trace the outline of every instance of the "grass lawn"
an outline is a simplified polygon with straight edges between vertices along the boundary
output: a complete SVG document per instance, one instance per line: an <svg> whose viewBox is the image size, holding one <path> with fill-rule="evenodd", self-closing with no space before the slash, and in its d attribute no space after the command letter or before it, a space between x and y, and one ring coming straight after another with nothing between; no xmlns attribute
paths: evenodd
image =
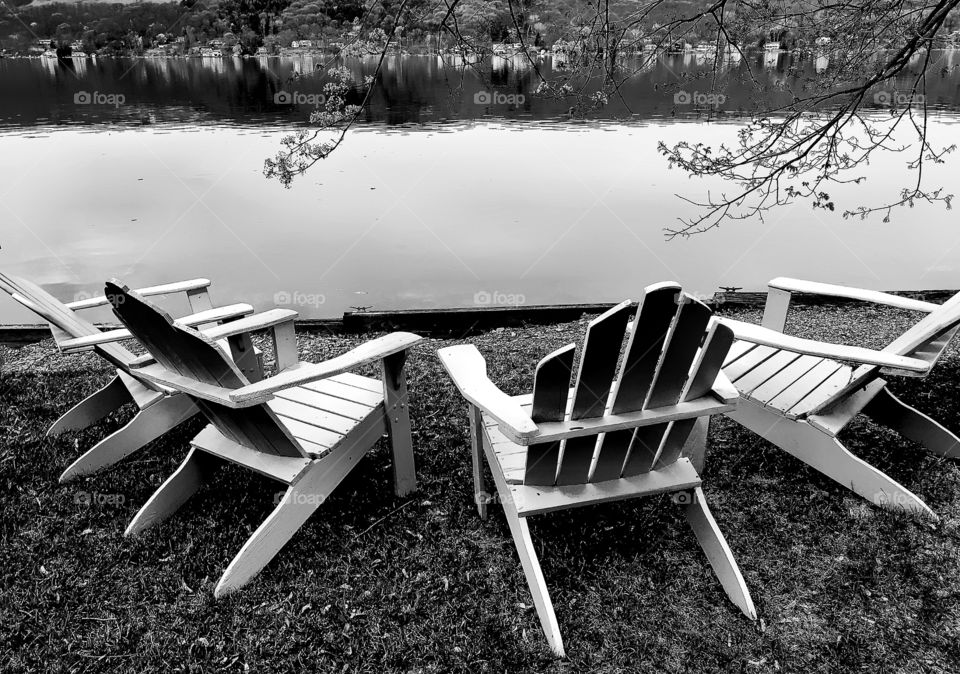
<svg viewBox="0 0 960 674"><path fill-rule="evenodd" d="M557 662L547 648L505 521L496 506L484 523L473 507L466 408L433 354L455 340L423 340L408 365L420 488L411 498L399 499L392 492L388 446L382 441L254 582L242 591L216 602L211 590L228 562L271 509L280 485L232 466L171 519L129 540L121 532L142 503L177 466L203 423L197 418L109 471L61 487L56 477L84 449L131 418L131 408L85 432L46 440L44 430L72 404L105 383L112 374L96 356L59 356L49 340L17 351L6 350L0 397L0 671L325 671L513 671L960 672L960 464L932 457L899 436L860 418L841 437L853 451L918 494L943 518L937 525L878 509L723 417L712 422L704 487L714 514L738 560L761 617L753 624L728 601L677 506L666 496L585 508L531 519L531 526L570 659ZM499 330L472 338L487 358L492 378L511 394L529 390L536 362L549 351L583 336L586 320L562 325ZM916 318L890 309L826 307L794 309L788 332L880 348ZM960 355L952 346L930 377L892 380L892 391L955 431L960 430ZM302 357L328 358L368 338L300 336ZM741 320L759 321L759 310L726 310Z"/></svg>

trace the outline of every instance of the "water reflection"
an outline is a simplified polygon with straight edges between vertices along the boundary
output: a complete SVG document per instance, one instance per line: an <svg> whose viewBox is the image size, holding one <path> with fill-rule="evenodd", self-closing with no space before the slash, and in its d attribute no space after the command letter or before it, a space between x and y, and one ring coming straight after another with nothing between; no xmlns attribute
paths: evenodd
<svg viewBox="0 0 960 674"><path fill-rule="evenodd" d="M305 316L335 316L355 304L373 305L376 309L472 306L477 291L523 294L529 303L619 301L662 279L679 279L694 292L711 293L721 284L760 290L768 279L786 274L879 289L957 287L959 234L950 211L922 204L895 212L892 221L850 219L802 205L777 211L768 221L729 223L711 233L688 240L665 241L662 229L695 212L675 194L697 197L723 186L666 169L656 143L695 139L712 144L733 142L740 127L730 124L573 125L489 122L460 127L455 134L368 127L351 136L345 152L336 153L288 191L261 176L262 159L276 151L283 130L209 128L178 132L170 126L98 135L70 129L36 138L12 133L2 137L5 162L0 162L0 185L15 186L4 195L4 207L18 216L5 222L0 267L41 281L62 297L97 290L96 284L114 275L144 285L197 276L213 278L218 302L246 301L266 309L277 293L325 298L324 303L293 306ZM838 186L830 195L846 206L860 199L851 193L895 194L905 178L904 156L887 154L870 163L866 186ZM931 184L949 185L957 166L929 166ZM955 129L934 120L934 138L948 138ZM0 304L0 321L32 319L7 314L10 304Z"/></svg>
<svg viewBox="0 0 960 674"><path fill-rule="evenodd" d="M323 93L325 71L333 64L321 55L291 58L93 59L0 59L0 127L32 127L41 122L62 125L114 124L138 127L147 118L162 123L196 123L280 126L306 123L313 105L277 104L275 94L292 89L307 96ZM571 102L535 95L541 79L524 56L498 56L472 67L472 55L393 56L385 61L381 82L361 122L394 125L436 123L493 118L543 121L567 119ZM639 122L696 115L695 108L674 106L672 91L718 69L718 87L727 102L724 111L752 109L754 92L748 77L766 77L770 83L784 81L789 87L769 93L771 105L790 102L789 86L804 86L805 80L825 71L834 55L825 51L812 57L777 51L747 54L725 49L720 59L708 44L696 50L654 59L641 55L623 60L624 72L633 72L607 106L588 113L591 119ZM956 110L960 101L960 74L953 69L956 51L936 53L936 77L928 76L927 101L934 107ZM123 95L125 106L76 106L73 95L81 91ZM564 72L566 55L536 56L536 68L547 78ZM377 56L349 60L344 64L358 81L375 72ZM523 95L524 103L478 104L477 93L503 93L494 99L510 102L509 95ZM917 62L894 81L896 89L908 87L922 62ZM594 83L585 89L588 94L598 86Z"/></svg>

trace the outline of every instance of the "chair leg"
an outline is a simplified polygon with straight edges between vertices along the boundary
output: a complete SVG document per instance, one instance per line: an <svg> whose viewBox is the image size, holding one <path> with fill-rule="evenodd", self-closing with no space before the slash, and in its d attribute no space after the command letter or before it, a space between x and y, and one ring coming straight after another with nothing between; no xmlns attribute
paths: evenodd
<svg viewBox="0 0 960 674"><path fill-rule="evenodd" d="M132 397L119 376L115 376L106 385L77 404L64 414L47 431L47 437L55 436L67 431L81 430L88 427L97 421L115 411L124 404L132 401Z"/></svg>
<svg viewBox="0 0 960 674"><path fill-rule="evenodd" d="M59 481L63 483L80 476L93 473L103 468L113 465L132 453L140 449L193 416L199 411L186 395L176 394L161 400L157 403L138 412L128 424L102 440L73 462L60 476Z"/></svg>
<svg viewBox="0 0 960 674"><path fill-rule="evenodd" d="M699 475L703 476L705 464L705 456L708 446L709 424L713 416L709 416L698 417L692 431L688 437L682 449L681 456L688 458Z"/></svg>
<svg viewBox="0 0 960 674"><path fill-rule="evenodd" d="M129 524L124 534L126 536L134 535L169 517L182 505L208 480L215 467L219 466L221 462L213 456L192 447L186 458L177 470L161 485L140 510Z"/></svg>
<svg viewBox="0 0 960 674"><path fill-rule="evenodd" d="M376 440L361 436L347 438L322 458L314 461L295 478L274 510L246 542L228 566L215 589L215 597L221 597L245 585L270 561L343 480L372 446Z"/></svg>
<svg viewBox="0 0 960 674"><path fill-rule="evenodd" d="M756 611L750 594L734 557L707 504L702 489L698 487L687 493L690 497L685 506L685 516L716 575L729 598L751 620L757 620Z"/></svg>
<svg viewBox="0 0 960 674"><path fill-rule="evenodd" d="M504 512L519 555L526 579L528 583L542 628L548 643L553 652L560 657L566 657L561 635L552 604L530 534L528 525L525 518L520 518L510 504L504 503Z"/></svg>
<svg viewBox="0 0 960 674"><path fill-rule="evenodd" d="M924 502L907 489L883 473L852 454L836 438L821 431L803 421L790 420L749 400L741 399L736 410L726 413L729 417L836 481L877 505L924 515L934 520L939 519Z"/></svg>
<svg viewBox="0 0 960 674"><path fill-rule="evenodd" d="M411 432L411 424L409 414L409 398L404 367L407 352L403 351L390 355L382 360L382 372L384 391L384 407L392 446L395 490L397 496L404 496L416 489L416 474Z"/></svg>
<svg viewBox="0 0 960 674"><path fill-rule="evenodd" d="M472 460L474 484L474 498L480 517L485 520L488 514L488 506L489 497L483 475L482 446L483 440L483 424L480 411L474 404L469 407Z"/></svg>
<svg viewBox="0 0 960 674"><path fill-rule="evenodd" d="M927 451L945 458L960 458L960 438L926 415L903 402L884 387L862 411L877 423L890 427L901 435L922 445Z"/></svg>
<svg viewBox="0 0 960 674"><path fill-rule="evenodd" d="M245 543L223 573L214 591L215 598L220 598L244 586L263 569L302 526L346 475L337 469L330 470L318 462L304 475L289 486L276 507ZM347 471L356 463L352 462L349 467L343 466Z"/></svg>

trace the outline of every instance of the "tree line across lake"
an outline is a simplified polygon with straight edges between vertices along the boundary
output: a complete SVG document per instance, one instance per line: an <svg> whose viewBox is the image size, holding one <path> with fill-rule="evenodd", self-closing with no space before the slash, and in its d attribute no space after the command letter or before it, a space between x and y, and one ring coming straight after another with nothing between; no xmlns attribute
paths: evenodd
<svg viewBox="0 0 960 674"><path fill-rule="evenodd" d="M399 50L437 50L470 47L481 51L497 42L522 43L529 48L548 48L555 44L602 40L605 50L637 50L656 40L657 29L688 17L708 16L715 2L692 0L640 3L636 1L606 2L600 13L594 0L382 0L372 3L365 0L184 0L180 2L120 4L91 2L33 5L20 0L0 5L0 49L11 55L68 47L103 55L129 55L157 47L178 54L217 40L239 53L255 53L264 46L269 54L308 39L310 47L337 50L345 47L376 52L390 39ZM727 7L722 33L722 40L752 47L773 39L794 47L807 20L816 22L817 8L794 0L795 12L771 15L770 21L738 26L731 18L736 6ZM721 32L716 21L692 20L683 40L691 42L716 40ZM960 28L960 19L954 11L945 26L948 31Z"/></svg>

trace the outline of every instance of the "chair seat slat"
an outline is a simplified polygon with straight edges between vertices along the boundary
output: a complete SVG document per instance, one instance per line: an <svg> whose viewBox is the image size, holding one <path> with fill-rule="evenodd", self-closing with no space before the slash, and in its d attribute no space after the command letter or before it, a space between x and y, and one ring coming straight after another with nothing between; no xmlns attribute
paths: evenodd
<svg viewBox="0 0 960 674"><path fill-rule="evenodd" d="M743 376L766 360L774 355L779 350L772 347L761 345L752 349L746 354L732 363L729 367L724 367L724 372L727 376L734 385L738 379Z"/></svg>
<svg viewBox="0 0 960 674"><path fill-rule="evenodd" d="M786 414L793 407L814 391L822 383L843 367L840 363L828 359L824 359L768 401L767 405Z"/></svg>
<svg viewBox="0 0 960 674"><path fill-rule="evenodd" d="M802 355L765 381L751 390L749 394L743 393L748 397L764 404L778 395L815 367L824 361L822 357Z"/></svg>
<svg viewBox="0 0 960 674"><path fill-rule="evenodd" d="M812 410L816 408L825 400L836 392L846 387L851 382L851 368L843 366L820 384L817 388L791 408L787 412L799 418L804 416Z"/></svg>
<svg viewBox="0 0 960 674"><path fill-rule="evenodd" d="M310 390L346 400L372 406L378 404L383 398L382 390L378 391L372 391L361 389L343 382L338 379L330 378L306 384L302 387Z"/></svg>
<svg viewBox="0 0 960 674"><path fill-rule="evenodd" d="M324 411L299 402L278 397L265 404L281 417L299 419L314 426L337 433L344 434L355 426L357 420Z"/></svg>
<svg viewBox="0 0 960 674"><path fill-rule="evenodd" d="M724 361L723 368L727 368L734 363L740 358L758 346L756 344L742 340L737 340L732 345Z"/></svg>
<svg viewBox="0 0 960 674"><path fill-rule="evenodd" d="M309 406L332 414L354 420L360 420L368 413L372 406L345 399L303 387L296 387L280 391L275 394L276 399L285 399Z"/></svg>
<svg viewBox="0 0 960 674"><path fill-rule="evenodd" d="M799 358L802 354L784 350L780 350L747 373L737 379L734 383L741 395L750 396L753 390L781 372Z"/></svg>

